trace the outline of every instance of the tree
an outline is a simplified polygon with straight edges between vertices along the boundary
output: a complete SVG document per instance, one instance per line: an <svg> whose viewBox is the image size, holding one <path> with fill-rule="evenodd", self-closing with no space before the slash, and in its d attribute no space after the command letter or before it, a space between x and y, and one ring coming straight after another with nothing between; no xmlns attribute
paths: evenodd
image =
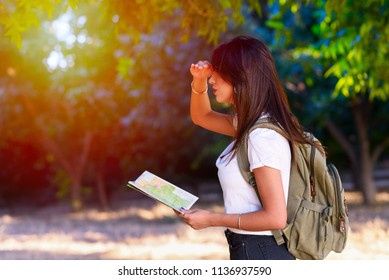
<svg viewBox="0 0 389 280"><path fill-rule="evenodd" d="M290 58L299 59L303 68L309 73L299 81L306 89L307 85L313 92L318 80L326 80L331 89L326 98L323 93L319 93L315 104L316 112L320 112L323 124L344 150L349 158L355 179L356 185L360 185L363 191L365 202L369 204L375 204L376 187L374 183L373 174L374 167L382 153L389 145L389 137L387 133L381 133L372 125L377 122L387 130L382 118L388 123L386 115L377 115L377 106L382 106L389 96L389 71L387 65L389 58L387 39L389 35L389 3L385 1L374 0L356 1L340 1L330 0L314 2L305 1L306 5L301 5L288 1L274 1L279 8L268 23L275 30L277 42L284 42L283 47L289 49ZM334 99L341 101L344 107L336 110L351 109L355 126L354 137L346 134L346 130L338 125L341 121L334 118L335 114L331 107L334 103ZM287 27L285 22L293 23L294 28ZM292 33L296 29L300 30L300 38L297 33ZM380 137L380 141L374 141L373 137ZM375 120L375 116L380 118L380 121Z"/></svg>
<svg viewBox="0 0 389 280"><path fill-rule="evenodd" d="M22 57L13 44L4 42L0 44L0 59L2 62L0 68L0 178L1 185L0 198L0 204L9 206L13 202L20 202L25 203L32 197L38 198L35 202L45 203L52 197L54 192L47 190L43 192L39 189L42 185L46 185L50 183L49 176L51 169L50 164L45 159L41 157L42 147L36 144L37 133L30 129L31 125L29 121L28 114L24 109L22 95L31 90L31 86L23 82L19 78L19 68L14 66L23 64ZM39 76L41 69L35 67L35 71ZM24 196L19 195L23 192Z"/></svg>
<svg viewBox="0 0 389 280"><path fill-rule="evenodd" d="M150 118L149 110L153 108L162 115L169 111L161 110L158 103L147 103L146 110L141 110L148 97L159 96L155 83L154 88L147 88L148 84L133 71L135 58L125 56L126 51L148 58L143 51L133 52L143 44L142 40L154 32L157 25L164 22L178 21L180 31L173 34L165 34L165 38L179 34L182 42L188 41L193 32L203 37L210 43L216 43L221 32L232 22L240 23L244 20L241 14L242 1L169 1L162 4L158 1L149 1L142 3L135 1L30 1L17 0L12 3L0 1L0 32L16 44L26 57L33 53L35 60L45 61L47 71L40 78L48 82L43 88L37 84L35 79L31 79L32 87L30 93L21 95L25 108L29 113L39 134L38 140L58 165L57 172L64 191L69 187L73 209L81 210L83 182L90 164L96 175L102 174L105 159L119 150L109 151L112 130L120 130L126 113L124 107L139 104L137 111ZM53 28L53 23L65 15L71 19L68 23L74 32L63 39L47 36L48 32L38 33ZM95 176L101 193L104 177ZM126 45L123 39L132 44L125 50L120 52L120 46ZM169 131L180 135L182 126L176 127ZM173 162L177 157L167 154L168 160ZM41 50L36 43L48 42ZM171 102L174 98L166 98L156 100ZM90 106L91 102L99 105L97 110ZM90 42L91 48L85 48L85 40ZM138 96L131 96L131 91L142 93ZM135 119L130 127L142 122ZM254 8L258 8L255 1L250 1ZM183 114L180 106L177 114ZM170 115L163 124L169 123ZM166 155L161 148L161 157ZM17 69L26 71L29 67ZM98 60L99 66L93 65ZM102 201L107 201L102 194ZM119 74L113 70L119 69ZM158 130L167 133L166 130Z"/></svg>
<svg viewBox="0 0 389 280"><path fill-rule="evenodd" d="M389 2L375 0L355 2L349 1L338 4L334 1L330 1L326 6L327 14L332 15L326 18L331 20L327 25L322 27L321 31L324 35L324 39L332 41L327 48L321 47L325 58L335 61L334 65L327 71L326 76L334 75L338 79L334 93L336 95L341 94L349 100L353 113L359 142L358 149L353 149L349 142L344 141L345 137L340 135L331 121L327 123L328 128L333 130L333 135L338 135L339 139L355 164L356 174L360 174L358 181L362 183L365 201L369 204L375 203L376 188L374 183L373 174L374 166L385 148L389 147L389 135L383 135L382 142L373 148L371 138L374 127L371 126L371 110L375 100L387 101L389 94L389 70L387 66L389 55L387 40L389 36ZM359 15L350 18L351 13ZM331 25L336 27L330 29ZM337 35L345 33L341 36Z"/></svg>

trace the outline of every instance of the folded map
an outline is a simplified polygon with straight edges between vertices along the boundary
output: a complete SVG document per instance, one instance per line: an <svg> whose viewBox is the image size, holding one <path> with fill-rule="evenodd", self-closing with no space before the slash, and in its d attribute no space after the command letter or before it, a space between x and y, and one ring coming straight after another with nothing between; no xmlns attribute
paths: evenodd
<svg viewBox="0 0 389 280"><path fill-rule="evenodd" d="M198 197L178 187L167 181L148 171L144 171L135 181L129 181L127 186L132 188L168 206L177 211L181 212L181 207L187 210L191 208L194 203L198 200Z"/></svg>

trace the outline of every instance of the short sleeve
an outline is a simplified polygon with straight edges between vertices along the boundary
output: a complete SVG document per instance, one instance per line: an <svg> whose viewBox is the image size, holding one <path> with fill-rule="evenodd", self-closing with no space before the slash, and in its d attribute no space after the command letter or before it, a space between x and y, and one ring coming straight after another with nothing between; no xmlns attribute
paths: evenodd
<svg viewBox="0 0 389 280"><path fill-rule="evenodd" d="M264 166L270 167L278 170L282 170L283 162L285 158L289 159L290 151L288 140L278 133L273 130L265 128L257 128L250 133L248 143L248 157L250 165L250 170Z"/></svg>

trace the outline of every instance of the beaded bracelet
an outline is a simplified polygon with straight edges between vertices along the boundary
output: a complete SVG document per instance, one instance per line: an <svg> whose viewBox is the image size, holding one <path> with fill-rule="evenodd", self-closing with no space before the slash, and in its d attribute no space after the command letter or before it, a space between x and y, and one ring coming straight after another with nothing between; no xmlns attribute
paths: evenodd
<svg viewBox="0 0 389 280"><path fill-rule="evenodd" d="M200 92L197 92L193 87L193 81L191 84L191 88L194 93L198 95L200 95L204 94L208 92L208 85L207 87L204 91Z"/></svg>

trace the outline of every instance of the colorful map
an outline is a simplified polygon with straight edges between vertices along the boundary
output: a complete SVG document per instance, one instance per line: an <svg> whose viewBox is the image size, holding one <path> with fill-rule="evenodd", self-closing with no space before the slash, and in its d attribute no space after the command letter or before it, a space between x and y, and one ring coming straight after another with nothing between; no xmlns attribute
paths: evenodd
<svg viewBox="0 0 389 280"><path fill-rule="evenodd" d="M159 177L148 171L145 171L142 175L137 178L135 182L130 181L128 185L133 188L161 202L178 211L180 211L180 208L184 208L188 210L199 198L186 191L178 187Z"/></svg>

